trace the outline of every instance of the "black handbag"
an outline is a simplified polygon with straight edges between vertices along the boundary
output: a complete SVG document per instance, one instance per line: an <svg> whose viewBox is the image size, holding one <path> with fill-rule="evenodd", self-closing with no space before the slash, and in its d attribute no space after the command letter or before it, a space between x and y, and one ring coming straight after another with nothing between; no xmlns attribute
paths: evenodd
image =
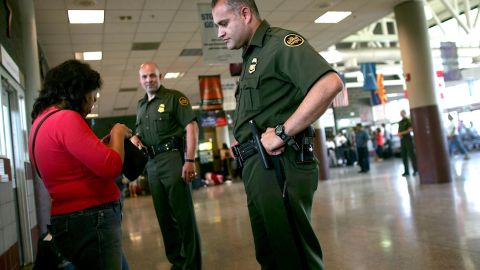
<svg viewBox="0 0 480 270"><path fill-rule="evenodd" d="M132 181L136 180L143 172L148 161L148 156L146 152L136 147L129 139L125 139L124 144L124 161L123 165L122 172L126 178Z"/></svg>

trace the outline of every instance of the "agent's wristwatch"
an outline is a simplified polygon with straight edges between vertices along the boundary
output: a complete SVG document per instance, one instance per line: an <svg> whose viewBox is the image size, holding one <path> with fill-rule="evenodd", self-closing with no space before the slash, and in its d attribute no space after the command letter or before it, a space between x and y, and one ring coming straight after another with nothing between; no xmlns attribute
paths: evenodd
<svg viewBox="0 0 480 270"><path fill-rule="evenodd" d="M286 145L291 146L296 150L300 149L299 148L296 142L293 138L294 137L289 136L285 133L285 129L283 124L282 124L275 126L275 133L278 137L282 139L282 140Z"/></svg>

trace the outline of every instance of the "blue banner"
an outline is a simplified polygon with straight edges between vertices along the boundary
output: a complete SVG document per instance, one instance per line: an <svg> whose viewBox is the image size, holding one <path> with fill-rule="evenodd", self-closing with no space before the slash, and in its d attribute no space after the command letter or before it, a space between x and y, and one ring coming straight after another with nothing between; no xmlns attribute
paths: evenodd
<svg viewBox="0 0 480 270"><path fill-rule="evenodd" d="M363 64L360 64L362 74L363 72L364 80L364 87L363 85L364 90L375 90L378 88L376 80L376 68L375 63L362 63Z"/></svg>

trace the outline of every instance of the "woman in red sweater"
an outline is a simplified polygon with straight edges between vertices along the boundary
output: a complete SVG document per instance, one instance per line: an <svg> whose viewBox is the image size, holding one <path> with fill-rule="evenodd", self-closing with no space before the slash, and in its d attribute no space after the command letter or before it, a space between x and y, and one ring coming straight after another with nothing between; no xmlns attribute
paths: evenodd
<svg viewBox="0 0 480 270"><path fill-rule="evenodd" d="M101 79L99 73L91 69L89 65L75 60L69 60L48 71L46 75L41 92L33 107L32 115L33 123L29 139L30 158L35 165L51 197L51 218L49 232L53 235L54 243L62 255L74 264L77 269L129 269L122 250L121 237L121 214L120 193L115 183L115 178L120 174L124 157L124 139L130 137L132 131L123 124L116 124L112 129L105 143L98 139L90 128L85 119L96 100L96 94L101 85ZM33 138L38 126L37 137Z"/></svg>

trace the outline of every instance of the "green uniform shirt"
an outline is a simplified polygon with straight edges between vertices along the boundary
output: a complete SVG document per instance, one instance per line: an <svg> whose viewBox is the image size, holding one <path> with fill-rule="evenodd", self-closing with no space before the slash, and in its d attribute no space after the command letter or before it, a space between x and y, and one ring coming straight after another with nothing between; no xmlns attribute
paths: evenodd
<svg viewBox="0 0 480 270"><path fill-rule="evenodd" d="M410 119L405 117L399 123L398 132L401 132L406 130L410 128L411 128L411 121ZM409 133L402 135L402 139L411 137L410 133Z"/></svg>
<svg viewBox="0 0 480 270"><path fill-rule="evenodd" d="M136 133L140 135L143 144L150 146L154 146L163 143L172 137L177 137L182 138L186 127L191 121L195 120L195 116L188 98L182 93L176 90L168 89L161 85L155 97L149 102L147 94L139 101L137 106Z"/></svg>
<svg viewBox="0 0 480 270"><path fill-rule="evenodd" d="M255 33L250 44L243 52L243 66L241 76L236 93L237 106L235 113L234 135L237 141L242 143L251 138L251 130L248 123L253 118L256 122L258 127L262 132L268 127L274 127L279 124L283 124L295 111L313 85L319 78L332 69L329 65L308 43L303 37L291 31L271 26L264 20Z"/></svg>

